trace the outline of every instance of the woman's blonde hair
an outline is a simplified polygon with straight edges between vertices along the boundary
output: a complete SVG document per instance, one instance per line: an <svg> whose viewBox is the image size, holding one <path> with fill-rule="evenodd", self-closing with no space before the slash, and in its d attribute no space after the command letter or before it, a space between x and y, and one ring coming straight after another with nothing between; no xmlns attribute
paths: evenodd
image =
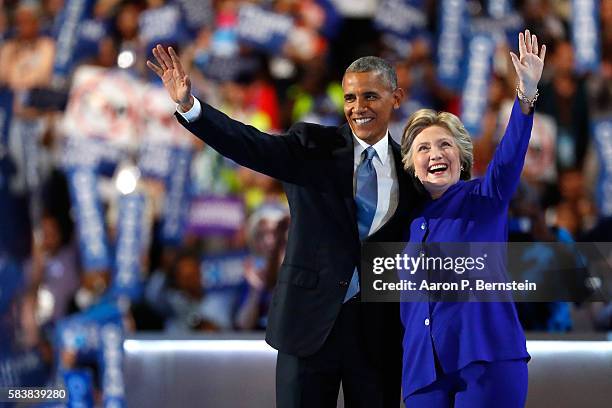
<svg viewBox="0 0 612 408"><path fill-rule="evenodd" d="M425 129L432 126L438 126L448 130L455 140L459 150L460 161L462 169L460 175L460 179L465 180L471 179L471 171L473 163L473 146L471 138L460 119L455 115L448 112L439 112L429 109L420 109L411 115L404 130L401 142L401 147L402 161L404 165L404 169L410 173L414 173L414 164L412 159L413 151L413 143L416 137Z"/></svg>

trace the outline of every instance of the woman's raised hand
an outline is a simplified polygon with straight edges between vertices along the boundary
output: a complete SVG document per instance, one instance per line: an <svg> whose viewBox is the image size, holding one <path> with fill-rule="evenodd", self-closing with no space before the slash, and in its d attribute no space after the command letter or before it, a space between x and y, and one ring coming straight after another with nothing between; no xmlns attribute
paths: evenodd
<svg viewBox="0 0 612 408"><path fill-rule="evenodd" d="M511 58L519 80L519 88L522 93L530 99L534 97L537 90L537 86L542 74L546 52L546 46L543 44L539 50L538 45L538 41L536 36L531 34L528 29L523 33L519 33L519 41L518 45L520 57L510 51Z"/></svg>

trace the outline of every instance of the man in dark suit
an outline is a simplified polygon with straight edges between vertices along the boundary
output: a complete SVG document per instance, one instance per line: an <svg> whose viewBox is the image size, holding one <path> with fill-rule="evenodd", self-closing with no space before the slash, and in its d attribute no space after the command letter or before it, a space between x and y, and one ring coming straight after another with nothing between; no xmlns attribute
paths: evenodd
<svg viewBox="0 0 612 408"><path fill-rule="evenodd" d="M375 57L360 58L348 67L343 78L344 110L348 124L340 127L329 127L297 122L285 135L273 136L234 120L192 96L190 81L173 49L166 50L159 45L152 51L158 64L148 61L147 65L161 78L172 99L178 104L176 118L191 132L223 155L246 167L278 179L283 183L291 211L291 221L285 258L280 271L270 310L266 339L278 352L276 375L277 407L335 407L341 382L347 407L398 407L400 403L401 355L402 330L397 304L360 303L358 271L362 241L401 241L409 225L409 215L419 196L409 175L402 171L400 148L389 136L388 126L393 110L399 108L404 93L397 85L395 71L386 61Z"/></svg>

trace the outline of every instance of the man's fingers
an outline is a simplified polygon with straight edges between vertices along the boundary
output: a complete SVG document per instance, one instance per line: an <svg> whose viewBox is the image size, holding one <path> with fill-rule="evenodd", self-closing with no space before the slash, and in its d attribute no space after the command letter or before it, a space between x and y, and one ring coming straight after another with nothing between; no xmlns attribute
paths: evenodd
<svg viewBox="0 0 612 408"><path fill-rule="evenodd" d="M161 56L157 48L153 48L153 50L152 51L155 58L162 70L164 70L168 69Z"/></svg>
<svg viewBox="0 0 612 408"><path fill-rule="evenodd" d="M162 69L151 61L147 60L146 63L147 66L161 78L163 77L163 69Z"/></svg>
<svg viewBox="0 0 612 408"><path fill-rule="evenodd" d="M538 55L538 44L536 35L532 35L532 52L537 55Z"/></svg>
<svg viewBox="0 0 612 408"><path fill-rule="evenodd" d="M176 69L172 71L175 82L177 84L181 83L183 79L183 76L179 73L180 72Z"/></svg>
<svg viewBox="0 0 612 408"><path fill-rule="evenodd" d="M182 78L185 74L182 65L178 56L172 47L169 47L169 53L174 66Z"/></svg>
<svg viewBox="0 0 612 408"><path fill-rule="evenodd" d="M164 48L160 45L158 44L156 48L157 48L158 53L162 59L164 63L168 69L173 69L174 67L171 59Z"/></svg>

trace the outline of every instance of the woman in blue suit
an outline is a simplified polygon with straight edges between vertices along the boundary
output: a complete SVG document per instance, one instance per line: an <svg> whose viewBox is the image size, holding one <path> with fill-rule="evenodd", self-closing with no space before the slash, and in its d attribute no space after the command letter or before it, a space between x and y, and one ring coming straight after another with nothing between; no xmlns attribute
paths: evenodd
<svg viewBox="0 0 612 408"><path fill-rule="evenodd" d="M409 120L402 137L402 153L405 170L414 173L430 196L410 227L410 242L503 242L507 240L507 213L510 200L518 184L533 125L533 108L543 67L546 49L544 45L539 50L536 37L527 30L519 35L519 56L510 53L518 78L517 96L506 131L483 178L470 180L473 159L471 139L460 120L452 114L424 109L414 113ZM429 302L401 303L401 317L405 327L403 367L403 397L407 407L456 407L524 407L528 383L526 342L513 302L483 303Z"/></svg>

